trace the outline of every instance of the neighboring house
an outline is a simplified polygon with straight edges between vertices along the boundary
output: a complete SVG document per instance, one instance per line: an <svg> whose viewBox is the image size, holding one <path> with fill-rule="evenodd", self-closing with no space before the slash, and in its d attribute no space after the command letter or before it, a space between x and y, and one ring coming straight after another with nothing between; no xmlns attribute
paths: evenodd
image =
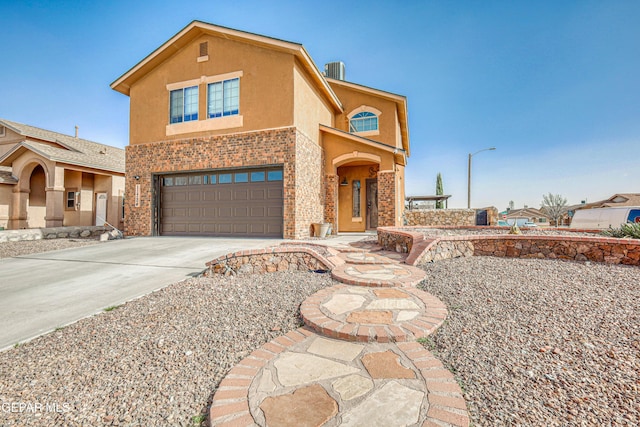
<svg viewBox="0 0 640 427"><path fill-rule="evenodd" d="M548 224L550 219L548 215L542 210L534 208L526 208L509 210L506 214L506 220L510 220L525 219L528 221L538 224Z"/></svg>
<svg viewBox="0 0 640 427"><path fill-rule="evenodd" d="M321 73L301 44L194 21L115 81L110 87L130 97L130 139L127 151L125 230L128 235L210 235L308 237L312 223L330 222L334 231L363 231L381 226L400 225L404 207L404 170L409 151L409 139L406 97L344 81L344 63L327 64L328 77Z"/></svg>
<svg viewBox="0 0 640 427"><path fill-rule="evenodd" d="M123 225L122 208L124 185L125 153L122 149L6 120L0 118L0 227L11 229L84 225L103 225L106 221L119 228Z"/></svg>
<svg viewBox="0 0 640 427"><path fill-rule="evenodd" d="M633 206L635 207L640 206L640 193L618 193L607 199L589 203L584 203L577 205L568 206L568 213L564 220L565 224L570 224L571 220L575 211L583 209L589 209L609 207L618 207Z"/></svg>

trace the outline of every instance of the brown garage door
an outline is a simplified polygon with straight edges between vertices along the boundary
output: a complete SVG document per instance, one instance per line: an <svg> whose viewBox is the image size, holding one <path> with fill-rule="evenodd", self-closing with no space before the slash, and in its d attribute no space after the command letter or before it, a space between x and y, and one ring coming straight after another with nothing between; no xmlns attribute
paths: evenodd
<svg viewBox="0 0 640 427"><path fill-rule="evenodd" d="M281 169L244 169L228 171L214 171L163 176L160 180L161 185L160 198L160 235L252 236L257 237L283 237L283 173Z"/></svg>

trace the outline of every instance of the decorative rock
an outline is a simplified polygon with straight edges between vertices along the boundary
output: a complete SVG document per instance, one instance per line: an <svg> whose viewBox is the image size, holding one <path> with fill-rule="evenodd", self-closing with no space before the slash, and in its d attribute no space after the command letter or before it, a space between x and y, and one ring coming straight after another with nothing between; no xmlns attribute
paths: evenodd
<svg viewBox="0 0 640 427"><path fill-rule="evenodd" d="M374 385L373 381L360 375L349 375L333 382L332 385L335 391L339 393L342 399L346 401L354 399L364 395L372 389Z"/></svg>
<svg viewBox="0 0 640 427"><path fill-rule="evenodd" d="M420 308L417 304L410 300L406 299L392 299L388 298L386 299L380 299L372 301L367 307L367 309L374 310L378 309L389 310L401 310L405 309L410 310L419 310Z"/></svg>
<svg viewBox="0 0 640 427"><path fill-rule="evenodd" d="M373 291L378 298L409 298L408 294L400 290L392 288L384 288L380 289L374 289Z"/></svg>
<svg viewBox="0 0 640 427"><path fill-rule="evenodd" d="M419 421L420 410L424 396L423 392L417 391L400 384L394 381L391 381L373 393L359 405L344 414L342 418L341 427L358 427L362 426L375 427L390 427L414 425ZM375 418L371 417L371 414L376 414Z"/></svg>
<svg viewBox="0 0 640 427"><path fill-rule="evenodd" d="M338 411L338 406L336 401L330 397L326 391L319 385L315 384L310 386L299 389L290 394L273 397L267 397L260 406L265 415L267 426L298 427L318 427L322 425L332 418Z"/></svg>
<svg viewBox="0 0 640 427"><path fill-rule="evenodd" d="M333 340L317 337L306 351L321 356L339 359L345 361L351 361L357 357L362 351L364 347L363 345L356 344L344 341Z"/></svg>
<svg viewBox="0 0 640 427"><path fill-rule="evenodd" d="M403 322L411 320L418 316L421 312L417 311L401 310L403 311L399 311L396 317L396 321L399 322Z"/></svg>
<svg viewBox="0 0 640 427"><path fill-rule="evenodd" d="M365 301L364 297L357 295L342 294L338 294L333 296L330 300L323 304L323 307L335 314L339 315L353 310L361 307Z"/></svg>
<svg viewBox="0 0 640 427"><path fill-rule="evenodd" d="M359 369L323 358L307 354L287 352L282 354L274 363L277 373L277 377L280 383L285 386L295 386L305 384L312 382L357 373Z"/></svg>
<svg viewBox="0 0 640 427"><path fill-rule="evenodd" d="M410 369L406 368L400 364L398 360L399 356L390 350L384 352L370 353L362 357L362 362L372 378L376 379L387 378L398 378L400 379L415 378L415 373Z"/></svg>
<svg viewBox="0 0 640 427"><path fill-rule="evenodd" d="M346 321L350 323L365 324L384 324L389 325L393 323L393 315L391 311L372 311L367 310L363 311L353 311L347 316Z"/></svg>

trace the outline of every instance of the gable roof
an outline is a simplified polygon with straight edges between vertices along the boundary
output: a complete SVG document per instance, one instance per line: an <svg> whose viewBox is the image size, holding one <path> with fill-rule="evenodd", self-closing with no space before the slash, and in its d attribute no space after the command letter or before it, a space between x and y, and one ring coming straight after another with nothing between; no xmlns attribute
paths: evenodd
<svg viewBox="0 0 640 427"><path fill-rule="evenodd" d="M344 86L354 90L384 98L396 103L400 125L402 140L402 145L407 157L411 156L410 155L409 131L408 122L408 114L407 99L405 96L381 90L358 84L341 80L326 78L329 83Z"/></svg>
<svg viewBox="0 0 640 427"><path fill-rule="evenodd" d="M0 166L0 184L15 184L19 181L13 176L11 168L7 167Z"/></svg>
<svg viewBox="0 0 640 427"><path fill-rule="evenodd" d="M244 42L270 49L290 53L298 58L320 91L329 101L335 110L342 111L342 104L325 79L305 49L301 44L282 40L211 24L202 21L194 20L170 39L117 79L111 84L111 88L128 96L132 85L152 70L202 34L207 34L232 40Z"/></svg>
<svg viewBox="0 0 640 427"><path fill-rule="evenodd" d="M640 193L617 193L607 199L583 204L574 205L570 207L571 210L590 209L594 208L611 207L638 206L640 206Z"/></svg>
<svg viewBox="0 0 640 427"><path fill-rule="evenodd" d="M0 166L10 166L13 160L26 151L32 151L49 160L74 165L120 173L125 173L125 151L119 148L43 129L6 120L0 118L0 124L23 136L25 140L17 144L0 158Z"/></svg>

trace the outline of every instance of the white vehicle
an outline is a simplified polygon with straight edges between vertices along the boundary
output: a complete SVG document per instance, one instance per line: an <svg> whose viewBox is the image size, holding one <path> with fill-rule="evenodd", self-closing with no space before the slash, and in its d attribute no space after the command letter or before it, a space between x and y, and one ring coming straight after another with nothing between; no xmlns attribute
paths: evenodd
<svg viewBox="0 0 640 427"><path fill-rule="evenodd" d="M624 223L635 222L640 224L640 207L611 207L607 208L603 208L585 209L577 210L573 216L571 223L570 228L585 229L601 229L618 228Z"/></svg>

